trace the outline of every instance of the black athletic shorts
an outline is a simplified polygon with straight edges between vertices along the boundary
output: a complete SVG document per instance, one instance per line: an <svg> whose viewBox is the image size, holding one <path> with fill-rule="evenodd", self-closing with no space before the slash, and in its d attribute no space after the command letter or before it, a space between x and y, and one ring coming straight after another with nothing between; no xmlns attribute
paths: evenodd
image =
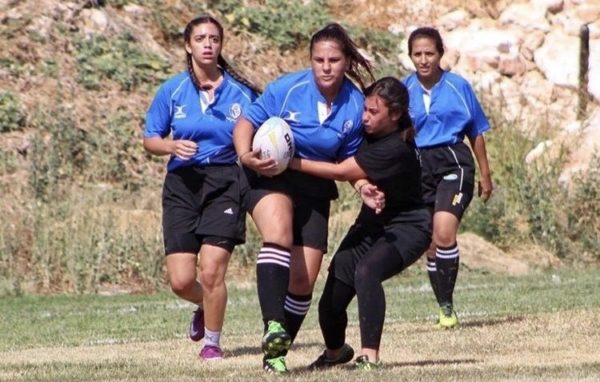
<svg viewBox="0 0 600 382"><path fill-rule="evenodd" d="M420 149L422 168L422 181L423 199L426 205L435 212L442 211L450 212L460 220L473 197L474 188L475 170L473 156L468 146L462 142L452 145L446 145Z"/></svg>
<svg viewBox="0 0 600 382"><path fill-rule="evenodd" d="M249 171L246 171L251 187L244 197L244 206L250 213L264 196L275 192L284 193L292 198L293 208L293 245L298 246L303 246L318 249L323 253L327 253L328 237L328 222L330 210L330 199L337 197L337 189L332 181L327 181L321 189L328 192L322 197L315 196L317 192L307 192L295 183L301 179L306 184L306 175L287 170L282 175L273 177L260 177ZM316 181L305 188L314 188L314 185L322 183L323 179L314 177ZM333 183L334 195L329 182Z"/></svg>
<svg viewBox="0 0 600 382"><path fill-rule="evenodd" d="M183 252L188 253L198 253L203 243L219 246L231 251L235 245L243 243L245 239L245 215L241 206L242 194L245 190L245 177L240 177L241 169L238 165L208 166L207 167L193 166L179 168L171 172L167 173L163 188L163 230L165 250L166 254Z"/></svg>
<svg viewBox="0 0 600 382"><path fill-rule="evenodd" d="M387 242L395 248L402 259L403 269L397 269L398 273L412 264L423 255L431 243L431 215L426 207L396 213L386 219L379 216L373 218L372 212L364 208L342 241L331 262L329 269L337 279L354 288L355 271L360 260L369 255L369 251L380 241Z"/></svg>

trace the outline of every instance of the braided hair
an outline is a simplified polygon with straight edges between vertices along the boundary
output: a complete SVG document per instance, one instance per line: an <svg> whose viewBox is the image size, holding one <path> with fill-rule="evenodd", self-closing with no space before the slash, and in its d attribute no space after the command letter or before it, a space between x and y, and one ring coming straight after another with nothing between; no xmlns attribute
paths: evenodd
<svg viewBox="0 0 600 382"><path fill-rule="evenodd" d="M409 113L409 94L407 89L401 81L394 77L389 76L381 78L369 86L364 92L366 97L373 95L380 97L385 103L388 108L390 113L399 113L400 117L398 124L398 130L401 134L403 141L410 143L414 143L416 132L413 126Z"/></svg>
<svg viewBox="0 0 600 382"><path fill-rule="evenodd" d="M371 64L359 51L357 46L349 36L345 29L338 23L330 23L313 35L310 42L310 50L312 56L312 51L315 44L321 41L336 41L340 46L343 53L350 60L350 66L346 74L357 82L363 91L366 87L365 83L374 81L373 69ZM367 75L369 78L366 80Z"/></svg>
<svg viewBox="0 0 600 382"><path fill-rule="evenodd" d="M200 15L191 20L185 27L183 35L185 43L191 43L191 35L194 28L195 27L201 24L210 23L217 27L221 40L224 38L224 30L220 22L210 15ZM261 89L239 73L230 65L220 53L217 60L217 65L239 82L245 85L256 93L262 93ZM198 89L202 89L200 82L194 72L192 64L192 55L186 51L186 55L187 69L191 79L194 84Z"/></svg>

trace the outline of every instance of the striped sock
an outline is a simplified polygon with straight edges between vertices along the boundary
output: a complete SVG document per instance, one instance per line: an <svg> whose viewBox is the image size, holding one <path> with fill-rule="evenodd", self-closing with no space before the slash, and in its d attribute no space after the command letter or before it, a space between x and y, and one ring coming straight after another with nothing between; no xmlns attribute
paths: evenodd
<svg viewBox="0 0 600 382"><path fill-rule="evenodd" d="M285 313L287 330L293 341L299 331L303 321L309 310L312 299L312 294L304 295L302 296L293 294L288 291L285 301Z"/></svg>
<svg viewBox="0 0 600 382"><path fill-rule="evenodd" d="M457 243L455 243L451 246L447 247L436 247L436 264L438 275L439 301L440 306L446 305L453 306L453 293L458 274L459 264L459 251Z"/></svg>
<svg viewBox="0 0 600 382"><path fill-rule="evenodd" d="M263 319L266 325L268 321L274 320L284 324L285 320L284 306L289 280L290 250L273 243L267 243L265 242L259 252L257 258L257 285L259 301L262 313Z"/></svg>

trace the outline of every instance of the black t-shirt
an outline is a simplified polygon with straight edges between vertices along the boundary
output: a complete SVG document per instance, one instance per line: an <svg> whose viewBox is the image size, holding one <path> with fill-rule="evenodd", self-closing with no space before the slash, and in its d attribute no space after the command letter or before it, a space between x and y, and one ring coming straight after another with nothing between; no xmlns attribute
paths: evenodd
<svg viewBox="0 0 600 382"><path fill-rule="evenodd" d="M396 131L383 137L377 138L366 136L354 159L367 175L369 180L385 193L386 205L384 211L386 215L391 212L404 211L423 207L421 191L421 168L417 150L414 142L407 143L402 140L400 133Z"/></svg>

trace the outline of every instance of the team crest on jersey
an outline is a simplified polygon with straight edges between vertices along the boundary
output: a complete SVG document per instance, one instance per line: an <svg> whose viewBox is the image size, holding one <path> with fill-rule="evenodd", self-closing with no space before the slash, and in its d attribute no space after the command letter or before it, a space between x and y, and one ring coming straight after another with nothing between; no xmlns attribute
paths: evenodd
<svg viewBox="0 0 600 382"><path fill-rule="evenodd" d="M353 127L353 121L351 120L346 120L343 125L343 129L342 132L343 134L347 134Z"/></svg>
<svg viewBox="0 0 600 382"><path fill-rule="evenodd" d="M187 117L185 110L186 105L175 105L175 108L174 119L182 119Z"/></svg>
<svg viewBox="0 0 600 382"><path fill-rule="evenodd" d="M229 117L227 117L228 120L233 122L237 121L237 120L241 114L242 108L241 110L241 105L238 103L233 103L230 108L229 113L230 113Z"/></svg>

